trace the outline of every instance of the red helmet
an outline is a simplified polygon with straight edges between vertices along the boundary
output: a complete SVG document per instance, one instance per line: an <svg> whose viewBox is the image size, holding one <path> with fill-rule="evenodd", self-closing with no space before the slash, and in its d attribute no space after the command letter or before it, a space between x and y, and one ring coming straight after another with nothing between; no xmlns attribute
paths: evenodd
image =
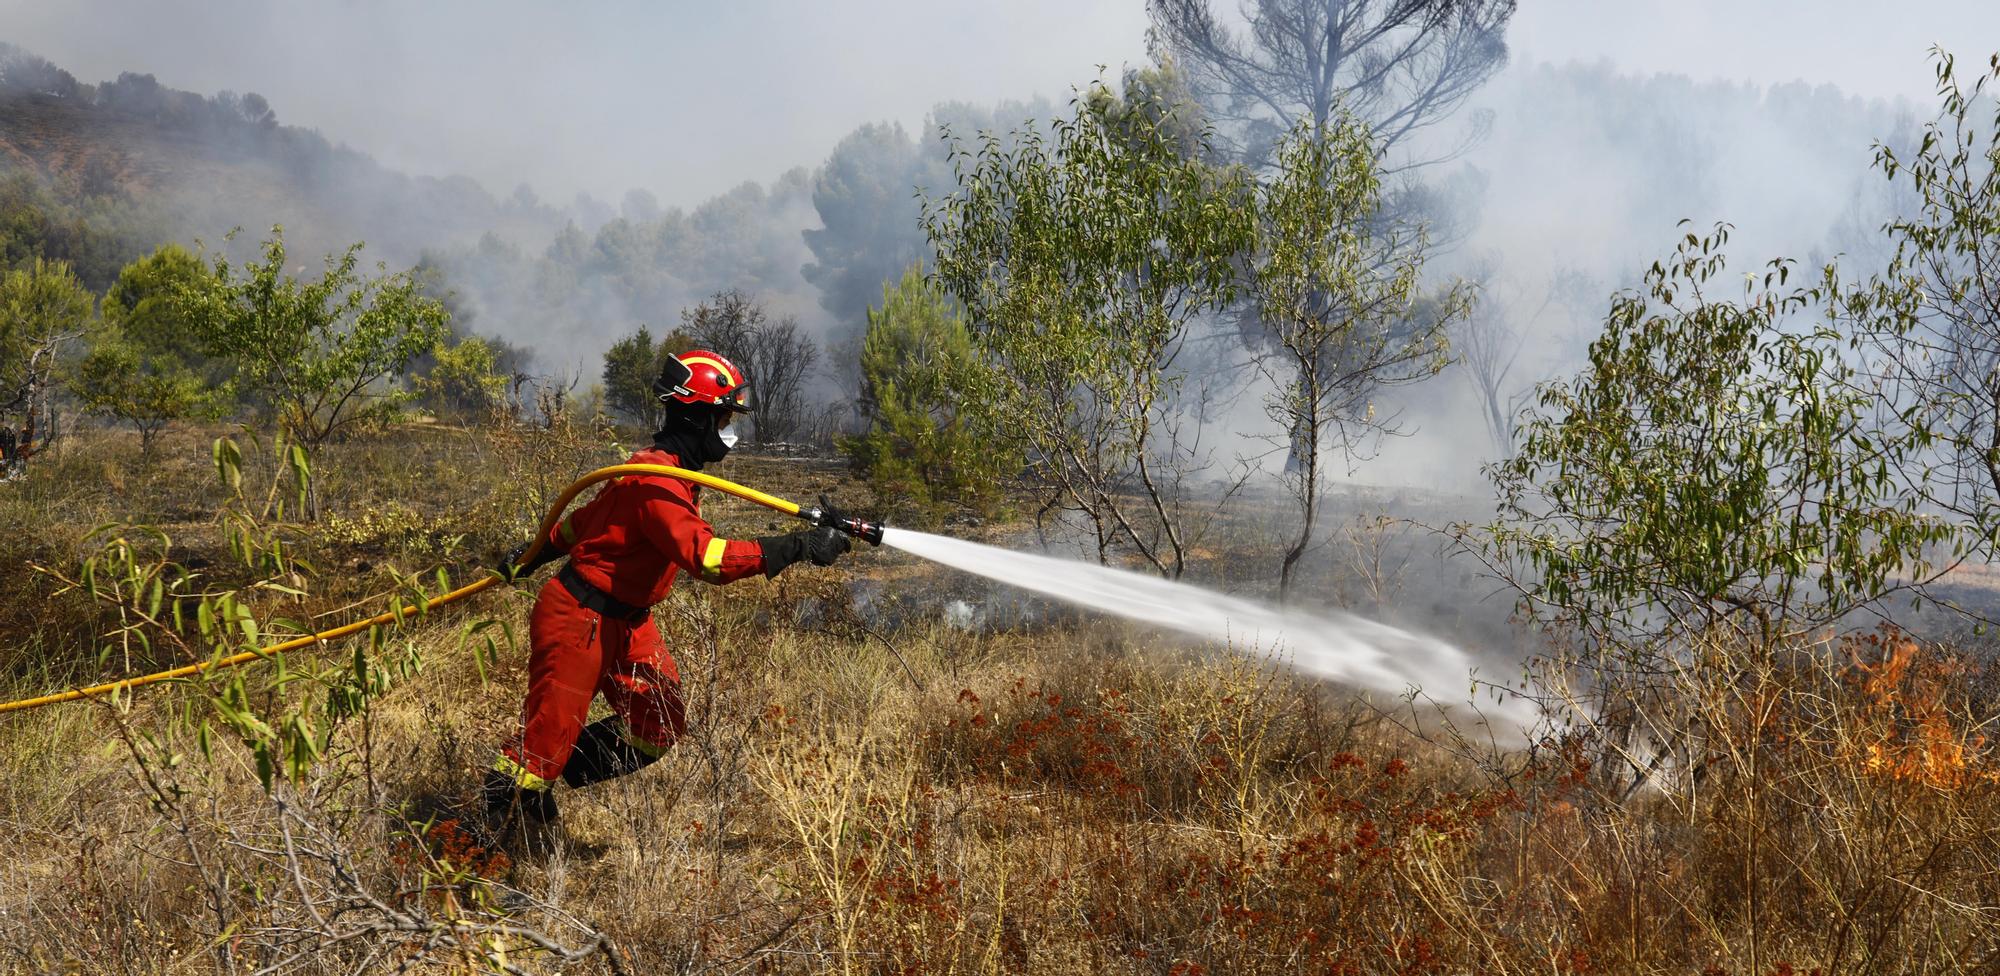
<svg viewBox="0 0 2000 976"><path fill-rule="evenodd" d="M653 385L653 392L661 403L712 406L739 413L748 413L747 388L749 384L744 373L729 360L712 351L697 349L665 359L661 374Z"/></svg>

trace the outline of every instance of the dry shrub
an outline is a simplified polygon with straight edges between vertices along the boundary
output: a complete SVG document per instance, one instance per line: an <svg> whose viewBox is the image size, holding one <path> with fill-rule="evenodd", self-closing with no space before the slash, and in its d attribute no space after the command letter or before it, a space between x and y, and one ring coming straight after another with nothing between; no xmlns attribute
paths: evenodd
<svg viewBox="0 0 2000 976"><path fill-rule="evenodd" d="M554 852L501 861L469 819L479 774L518 717L526 650L514 646L482 674L456 636L467 610L522 623L529 588L412 626L425 668L334 732L311 777L266 796L232 743L207 758L179 715L190 691L157 687L116 715L96 705L0 721L0 837L17 853L0 872L0 971L215 972L492 971L498 953L521 972L628 972L1575 973L1991 972L2000 961L2000 757L1992 740L1995 664L1892 634L1766 652L1720 644L1629 688L1622 706L1525 750L1473 755L1410 735L1382 718L1404 706L1369 705L1243 653L1163 645L1120 626L1061 618L994 633L951 629L935 613L887 623L866 617L842 585L855 572L922 599L945 589L941 573L885 551L720 590L688 582L656 614L683 672L691 729L664 761L635 776L563 796L566 840ZM481 547L520 537L541 495L613 454L587 431L387 433L384 444L331 445L316 462L329 519L400 498L424 529L357 545L303 528L314 561L442 559L462 576ZM63 526L108 512L118 496L91 481L66 492L51 480L0 502ZM745 458L736 476L794 498L843 485L823 468ZM128 487L159 477L165 505L197 510L199 466L174 474L169 450L151 473L127 470ZM771 532L768 514L714 499L709 510L726 535ZM323 577L310 613L366 596L367 580ZM463 509L467 540L439 546L429 527ZM91 630L52 604L19 609L57 629ZM182 514L177 533L202 546L201 519Z"/></svg>
<svg viewBox="0 0 2000 976"><path fill-rule="evenodd" d="M1575 822L1537 822L1522 832L1529 871L1557 889L1541 913L1571 916L1571 943L1598 967L1614 971L1703 967L1718 973L1881 971L1976 972L2000 960L2000 928L1990 907L2000 896L2000 757L1979 731L1993 720L1992 663L1886 632L1762 650L1720 642L1619 697L1644 705L1617 710L1622 727L1593 729L1562 744L1572 763L1566 795L1556 802Z"/></svg>
<svg viewBox="0 0 2000 976"><path fill-rule="evenodd" d="M1708 922L1733 942L1731 965L1759 969L1780 958L1801 969L1909 967L1931 971L1960 971L2000 960L2000 930L1990 906L2000 902L2000 756L1977 730L1992 722L1994 702L1978 693L1981 674L1994 666L1888 632L1761 657L1725 651L1683 682L1697 712L1707 760L1684 775L1669 794L1673 807L1701 828L1705 851L1719 869L1709 885Z"/></svg>

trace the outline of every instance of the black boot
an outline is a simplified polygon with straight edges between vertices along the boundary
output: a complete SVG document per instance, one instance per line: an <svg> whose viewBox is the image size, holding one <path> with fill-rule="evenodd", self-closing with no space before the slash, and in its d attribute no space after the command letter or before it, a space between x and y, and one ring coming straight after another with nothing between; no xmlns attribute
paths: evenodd
<svg viewBox="0 0 2000 976"><path fill-rule="evenodd" d="M523 789L509 776L497 770L488 770L482 785L482 794L486 813L490 823L503 833L509 825L542 828L552 825L559 815L551 789Z"/></svg>
<svg viewBox="0 0 2000 976"><path fill-rule="evenodd" d="M564 781L573 789L631 773L657 760L658 756L643 753L626 741L621 733L622 721L614 717L600 720L585 727L579 735L575 748L562 773Z"/></svg>

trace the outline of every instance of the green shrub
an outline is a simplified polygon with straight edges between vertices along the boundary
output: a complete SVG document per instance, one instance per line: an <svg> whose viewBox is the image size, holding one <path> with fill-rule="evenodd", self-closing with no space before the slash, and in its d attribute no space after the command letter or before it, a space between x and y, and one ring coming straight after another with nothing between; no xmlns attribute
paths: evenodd
<svg viewBox="0 0 2000 976"><path fill-rule="evenodd" d="M652 391L652 384L659 375L662 363L668 357L695 349L694 339L680 329L675 329L655 341L649 329L642 324L636 332L615 342L603 355L602 389L605 405L622 417L642 424L649 430L658 428L662 422L661 408Z"/></svg>
<svg viewBox="0 0 2000 976"><path fill-rule="evenodd" d="M422 375L414 378L413 383L421 405L438 416L481 417L500 408L506 396L507 378L500 369L499 358L493 345L481 336L468 336L449 346L441 342L433 347L431 368Z"/></svg>
<svg viewBox="0 0 2000 976"><path fill-rule="evenodd" d="M410 396L397 382L415 358L436 346L448 333L448 314L442 303L423 294L421 281L409 272L391 272L381 264L372 276L359 267L359 243L326 258L322 274L307 280L287 272L287 255L280 228L274 227L263 248L264 260L233 266L225 257L215 259L210 280L178 289L175 296L180 311L193 325L207 354L233 362L237 382L271 410L278 425L298 442L316 446L338 433L388 420Z"/></svg>
<svg viewBox="0 0 2000 976"><path fill-rule="evenodd" d="M209 386L218 389L227 386L235 371L230 361L209 355L197 321L179 295L216 284L208 266L195 254L172 242L124 267L103 297L102 318L144 362L161 364L162 369L184 366Z"/></svg>
<svg viewBox="0 0 2000 976"><path fill-rule="evenodd" d="M226 412L228 398L209 386L179 359L167 353L148 357L129 336L108 328L71 372L69 388L88 411L100 416L128 423L140 434L142 455L150 456L155 437L164 429L180 421L214 417Z"/></svg>

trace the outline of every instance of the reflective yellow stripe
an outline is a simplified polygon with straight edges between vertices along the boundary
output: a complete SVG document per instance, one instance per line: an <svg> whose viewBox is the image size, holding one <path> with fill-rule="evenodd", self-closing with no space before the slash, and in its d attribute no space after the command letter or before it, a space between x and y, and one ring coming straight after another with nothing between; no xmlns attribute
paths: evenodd
<svg viewBox="0 0 2000 976"><path fill-rule="evenodd" d="M722 564L727 544L727 540L716 536L709 542L703 555L702 566L702 571L705 576L712 577L720 577Z"/></svg>
<svg viewBox="0 0 2000 976"><path fill-rule="evenodd" d="M685 356L680 359L685 364L691 364L699 363L711 365L727 379L731 388L739 385L739 380L730 368L722 362L708 357L692 356Z"/></svg>
<svg viewBox="0 0 2000 976"><path fill-rule="evenodd" d="M503 753L496 761L492 768L496 771L511 778L519 788L531 790L546 790L550 788L550 783L529 771L510 757Z"/></svg>
<svg viewBox="0 0 2000 976"><path fill-rule="evenodd" d="M625 743L636 751L651 758L659 758L665 754L668 747L657 745L644 741L633 734L628 726L621 723L621 737Z"/></svg>

